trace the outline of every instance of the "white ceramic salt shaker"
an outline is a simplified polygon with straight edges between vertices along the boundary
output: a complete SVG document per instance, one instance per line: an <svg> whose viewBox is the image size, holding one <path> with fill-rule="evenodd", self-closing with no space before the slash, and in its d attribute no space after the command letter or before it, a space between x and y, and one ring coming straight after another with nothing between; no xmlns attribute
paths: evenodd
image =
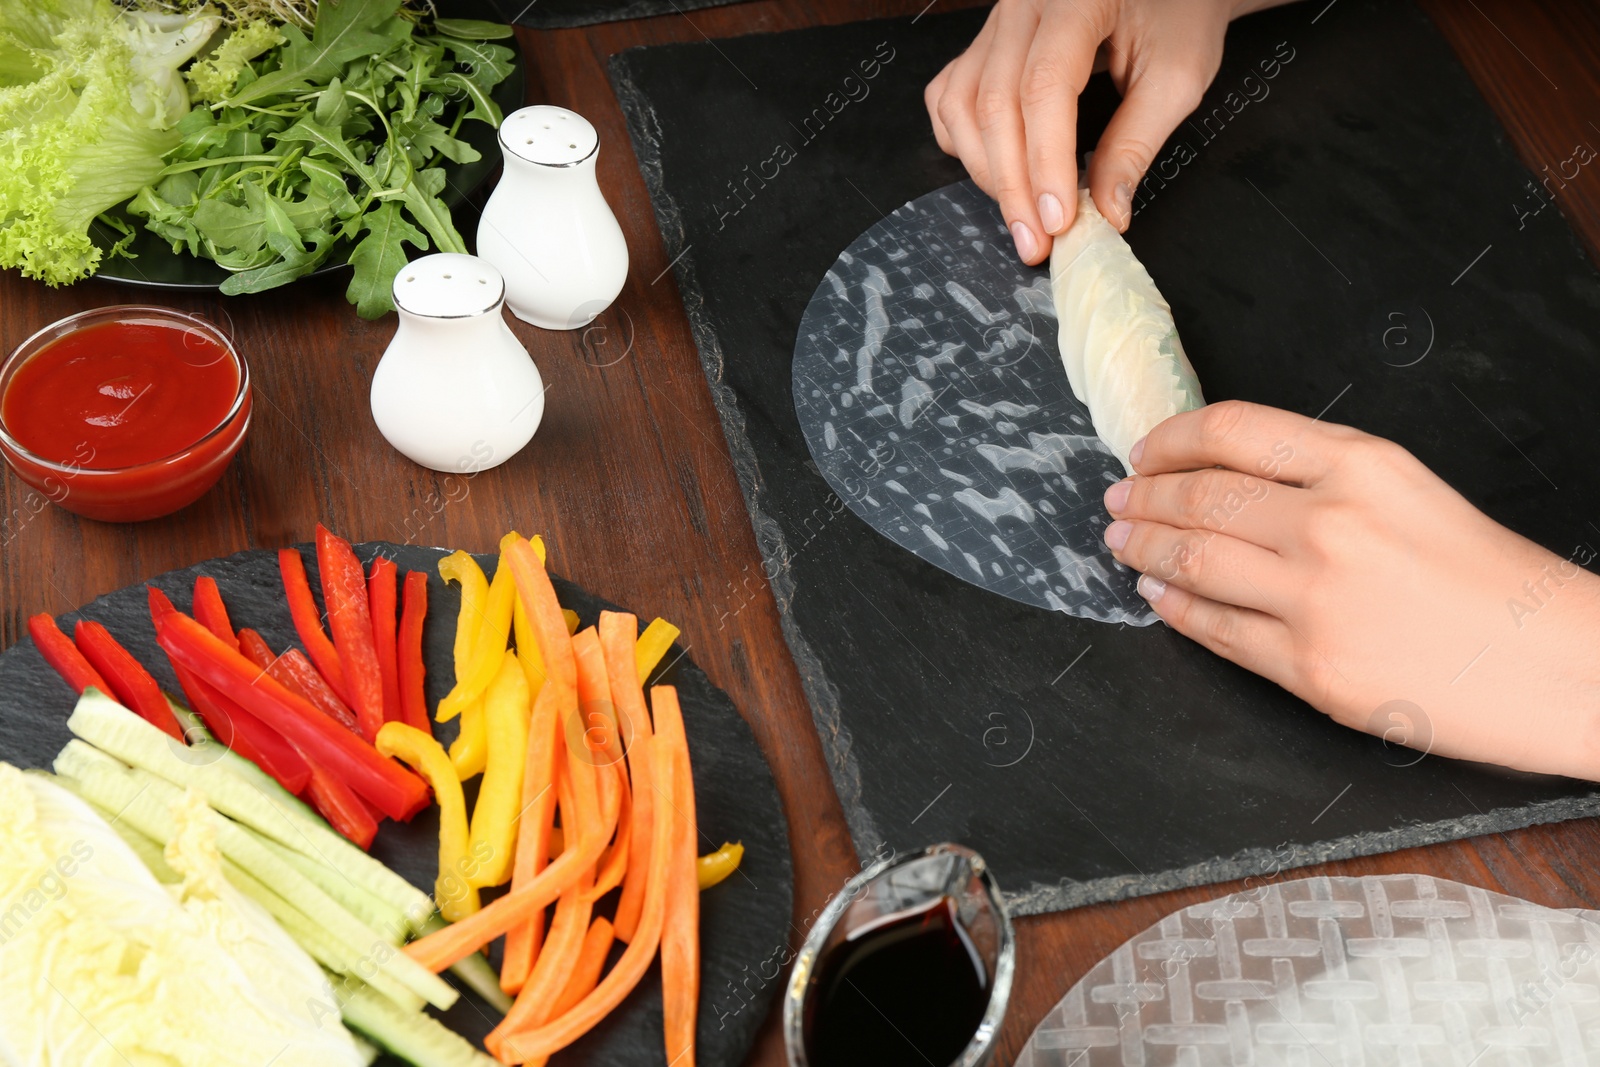
<svg viewBox="0 0 1600 1067"><path fill-rule="evenodd" d="M598 133L584 117L555 105L525 107L504 118L498 133L505 164L502 175L483 212L477 233L477 253L497 268L506 279L508 305L519 318L545 329L574 329L587 325L617 297L627 277L628 251L620 226L598 187L595 168L598 151Z"/></svg>
<svg viewBox="0 0 1600 1067"><path fill-rule="evenodd" d="M401 454L430 469L455 473L475 473L502 464L529 442L542 419L545 392L539 371L502 316L506 283L494 266L477 257L452 252L424 256L401 269L392 286L399 325L374 374L370 394L373 417L381 433Z"/></svg>

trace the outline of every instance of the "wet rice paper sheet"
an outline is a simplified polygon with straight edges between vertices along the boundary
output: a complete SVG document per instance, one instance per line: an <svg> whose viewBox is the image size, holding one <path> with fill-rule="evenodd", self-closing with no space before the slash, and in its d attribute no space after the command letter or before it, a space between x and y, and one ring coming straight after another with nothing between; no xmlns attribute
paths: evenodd
<svg viewBox="0 0 1600 1067"><path fill-rule="evenodd" d="M859 854L957 839L982 851L1018 912L1037 912L1597 812L1592 786L1423 757L1336 725L1285 692L1145 619L1116 568L1097 575L1098 493L1117 465L1085 441L1054 452L1054 441L1091 433L1057 368L1016 332L1050 336L1029 277L999 241L1001 218L975 198L923 215L965 173L936 147L923 116L922 86L978 32L984 12L966 11L629 51L610 66L722 424L766 563L706 595L731 619L770 581ZM1129 242L1167 299L1208 399L1242 398L1355 425L1403 443L1491 516L1568 558L1599 542L1589 503L1600 497L1600 366L1600 278L1434 26L1411 4L1344 0L1336 5L1289 5L1234 22L1222 68L1200 109L1167 143L1137 197ZM1370 711L1371 726L1429 743L1430 713L1399 692ZM1118 98L1106 78L1095 77L1080 104L1080 144L1093 145ZM859 353L876 339L869 413L828 398L859 383ZM865 233L908 230L840 273L836 266ZM1063 580L1056 548L1087 560L1081 586ZM1511 649L1520 632L1509 609L1505 630L1483 638ZM877 283L870 266L884 273L881 316L863 289Z"/></svg>

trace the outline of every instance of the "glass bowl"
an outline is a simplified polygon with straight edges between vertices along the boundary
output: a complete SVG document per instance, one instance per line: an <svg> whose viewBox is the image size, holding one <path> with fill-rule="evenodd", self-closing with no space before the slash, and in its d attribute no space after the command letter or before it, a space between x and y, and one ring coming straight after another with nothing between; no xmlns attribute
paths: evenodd
<svg viewBox="0 0 1600 1067"><path fill-rule="evenodd" d="M248 365L222 330L202 318L163 306L117 305L89 310L64 318L36 332L17 347L0 367L0 453L23 481L66 510L91 519L110 522L142 521L170 514L197 500L216 483L243 442L249 427L252 407ZM238 383L233 401L220 421L192 443L168 455L136 465L112 468L94 467L92 457L82 462L60 461L41 456L16 439L4 421L5 399L20 368L55 342L77 331L114 322L160 324L196 334L216 344L236 367Z"/></svg>

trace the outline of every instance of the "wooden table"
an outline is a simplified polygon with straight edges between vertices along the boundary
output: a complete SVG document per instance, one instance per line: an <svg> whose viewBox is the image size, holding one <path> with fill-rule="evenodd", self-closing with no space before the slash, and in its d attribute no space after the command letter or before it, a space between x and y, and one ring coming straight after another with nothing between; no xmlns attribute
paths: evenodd
<svg viewBox="0 0 1600 1067"><path fill-rule="evenodd" d="M175 517L131 527L82 522L52 506L6 471L0 515L0 648L17 640L30 613L67 611L109 590L217 555L309 540L319 519L354 540L381 539L490 551L506 529L545 534L554 568L599 596L680 623L693 657L743 711L773 766L788 816L797 877L794 937L856 866L846 827L761 567L749 521L647 196L604 68L607 56L624 48L917 12L928 0L815 0L807 4L759 2L571 31L519 34L529 57L530 101L571 105L596 122L602 141L598 178L620 219L632 250L632 276L616 304L588 331L553 334L515 323L550 386L544 423L530 447L501 468L470 478L434 474L404 460L381 440L367 412L367 384L395 325L360 321L342 298L343 279L307 282L255 299L165 292L158 301L202 313L227 327L251 362L257 404L251 436L229 473L208 497ZM1464 5L1425 1L1535 173L1572 155L1574 145L1600 143L1600 12L1570 0L1480 0ZM1262 877L1421 872L1492 888L1555 907L1600 905L1600 822L1585 820ZM1017 982L998 1062L1010 1062L1042 1015L1067 988L1115 946L1178 907L1239 889L1230 883L1020 920ZM0 276L0 349L7 350L51 320L89 307L149 299L149 292L98 281L54 291L9 272ZM1556 193L1557 202L1592 250L1600 249L1600 168L1589 167ZM749 1060L759 1065L785 1062L775 1011Z"/></svg>

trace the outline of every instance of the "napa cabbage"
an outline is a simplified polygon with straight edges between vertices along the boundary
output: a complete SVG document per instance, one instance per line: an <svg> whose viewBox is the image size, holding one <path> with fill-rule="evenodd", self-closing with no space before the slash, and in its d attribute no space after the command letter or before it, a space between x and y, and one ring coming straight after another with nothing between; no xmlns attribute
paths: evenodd
<svg viewBox="0 0 1600 1067"><path fill-rule="evenodd" d="M182 884L163 885L96 811L47 777L0 765L0 989L0 1063L53 1067L214 1067L218 1064L272 1064L276 1067L356 1067L365 1060L330 1005L336 1003L324 973L261 908L234 889L224 876L209 808L193 790L172 811L177 828L164 857Z"/></svg>
<svg viewBox="0 0 1600 1067"><path fill-rule="evenodd" d="M210 6L179 13L125 9L107 0L0 0L0 265L58 286L94 273L102 254L88 235L94 218L154 181L181 136L171 128L189 111L189 96L180 68L204 48L223 23L220 15Z"/></svg>

